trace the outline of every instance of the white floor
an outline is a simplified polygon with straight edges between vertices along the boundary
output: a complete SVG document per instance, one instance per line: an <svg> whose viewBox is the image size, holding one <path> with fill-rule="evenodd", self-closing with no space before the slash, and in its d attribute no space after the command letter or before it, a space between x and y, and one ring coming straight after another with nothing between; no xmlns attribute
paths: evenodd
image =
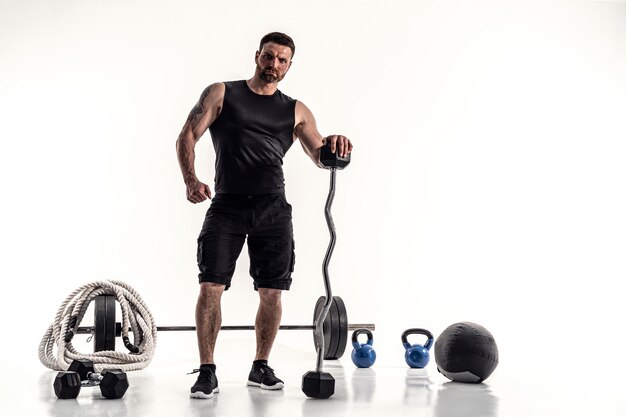
<svg viewBox="0 0 626 417"><path fill-rule="evenodd" d="M450 382L438 373L433 359L425 370L408 369L399 350L382 344L376 364L370 369L356 369L350 360L349 349L339 361L327 361L324 368L336 378L336 392L329 400L308 400L300 390L302 374L315 367L315 355L310 334L279 335L271 362L277 373L287 384L283 391L271 392L245 386L254 339L251 333L233 332L220 335L218 349L218 375L221 392L210 400L189 399L188 392L197 375L187 375L196 365L193 334L170 334L160 337L158 350L153 362L144 370L129 373L130 388L122 400L106 400L101 397L98 388L83 388L77 400L57 400L52 389L52 382L56 373L37 363L35 358L26 367L16 363L7 363L1 383L0 416L56 416L60 417L109 416L255 416L362 416L437 416L513 417L518 416L626 416L625 385L618 376L593 374L592 367L573 367L566 371L533 368L532 358L525 364L502 363L484 384L464 384Z"/></svg>

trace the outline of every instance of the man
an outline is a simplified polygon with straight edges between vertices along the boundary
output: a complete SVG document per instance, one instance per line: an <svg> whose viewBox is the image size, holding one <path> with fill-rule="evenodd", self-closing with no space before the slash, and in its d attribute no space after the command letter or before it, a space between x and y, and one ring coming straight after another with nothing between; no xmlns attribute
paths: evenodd
<svg viewBox="0 0 626 417"><path fill-rule="evenodd" d="M199 203L212 197L209 186L197 179L194 167L194 146L209 128L216 154L215 193L198 239L198 256L200 291L196 307L196 327L201 366L191 373L200 373L191 390L191 398L210 398L219 391L213 354L217 336L221 326L221 295L229 288L237 260L247 236L250 261L250 272L260 299L255 323L256 335L256 354L248 379L248 385L272 390L284 388L283 381L277 378L267 361L281 321L281 292L290 288L295 257L290 205L285 199L282 159L293 142L299 138L305 152L319 166L320 148L327 143L342 157L353 151L350 139L340 135L323 136L318 132L312 112L301 102L288 97L278 90L278 85L290 68L295 50L293 40L283 33L273 32L263 37L255 57L256 68L253 77L247 80L212 84L205 89L189 116L177 141L177 154L190 202Z"/></svg>

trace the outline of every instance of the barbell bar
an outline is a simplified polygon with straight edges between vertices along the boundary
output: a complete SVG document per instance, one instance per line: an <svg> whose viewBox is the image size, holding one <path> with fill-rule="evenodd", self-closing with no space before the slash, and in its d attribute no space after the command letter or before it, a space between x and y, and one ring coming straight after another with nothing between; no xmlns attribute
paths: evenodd
<svg viewBox="0 0 626 417"><path fill-rule="evenodd" d="M196 326L157 326L157 331L161 332L166 331L196 331ZM316 326L310 325L282 325L278 328L281 330L314 330ZM255 325L229 325L227 326L222 326L219 330L255 330ZM353 331L359 329L375 330L375 324L349 324L347 330L348 331ZM91 334L95 331L93 326L91 327L79 327L76 333L79 334ZM128 331L132 331L130 327Z"/></svg>
<svg viewBox="0 0 626 417"><path fill-rule="evenodd" d="M375 330L375 325L371 323L353 324L348 323L347 313L343 299L334 295L331 307L323 326L325 351L324 359L339 359L345 351L348 338L348 332L360 329ZM115 297L111 295L100 295L95 298L94 326L82 326L75 329L74 334L88 334L93 335L94 351L115 350L115 337L121 335L121 324L115 321ZM196 326L156 326L157 331L163 332L172 331L196 331ZM279 330L315 330L315 324L309 325L280 325ZM221 327L221 330L255 330L255 325L232 325ZM313 318L314 323L325 302L325 297L321 296L316 302Z"/></svg>

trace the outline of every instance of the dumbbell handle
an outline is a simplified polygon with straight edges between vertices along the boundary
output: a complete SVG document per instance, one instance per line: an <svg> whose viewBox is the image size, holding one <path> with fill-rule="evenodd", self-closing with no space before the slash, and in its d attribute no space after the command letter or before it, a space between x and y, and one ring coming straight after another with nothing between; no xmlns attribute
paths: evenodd
<svg viewBox="0 0 626 417"><path fill-rule="evenodd" d="M103 378L101 374L96 372L88 372L87 375L87 379L85 380L81 380L81 386L84 387L89 387L98 386Z"/></svg>
<svg viewBox="0 0 626 417"><path fill-rule="evenodd" d="M102 380L102 376L101 373L95 372L88 372L87 375L87 380L92 381L98 381Z"/></svg>

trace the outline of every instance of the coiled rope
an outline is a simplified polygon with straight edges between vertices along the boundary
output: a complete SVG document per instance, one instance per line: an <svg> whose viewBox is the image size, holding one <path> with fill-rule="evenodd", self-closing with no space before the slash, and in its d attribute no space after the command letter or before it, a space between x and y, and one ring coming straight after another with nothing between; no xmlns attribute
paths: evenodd
<svg viewBox="0 0 626 417"><path fill-rule="evenodd" d="M39 359L44 366L54 370L67 370L71 362L75 359L87 359L93 361L96 372L100 372L104 369L114 367L126 372L145 368L152 360L156 346L157 328L153 321L153 317L140 296L132 287L125 283L113 280L93 282L82 286L77 289L67 297L58 310L53 323L46 331L39 346ZM71 341L91 301L96 297L102 295L113 295L119 303L122 311L122 323L121 328L123 340L131 352L127 353L113 350L102 351L86 354L78 352L72 345ZM133 342L130 344L129 327L133 334ZM55 353L53 348L57 346Z"/></svg>

